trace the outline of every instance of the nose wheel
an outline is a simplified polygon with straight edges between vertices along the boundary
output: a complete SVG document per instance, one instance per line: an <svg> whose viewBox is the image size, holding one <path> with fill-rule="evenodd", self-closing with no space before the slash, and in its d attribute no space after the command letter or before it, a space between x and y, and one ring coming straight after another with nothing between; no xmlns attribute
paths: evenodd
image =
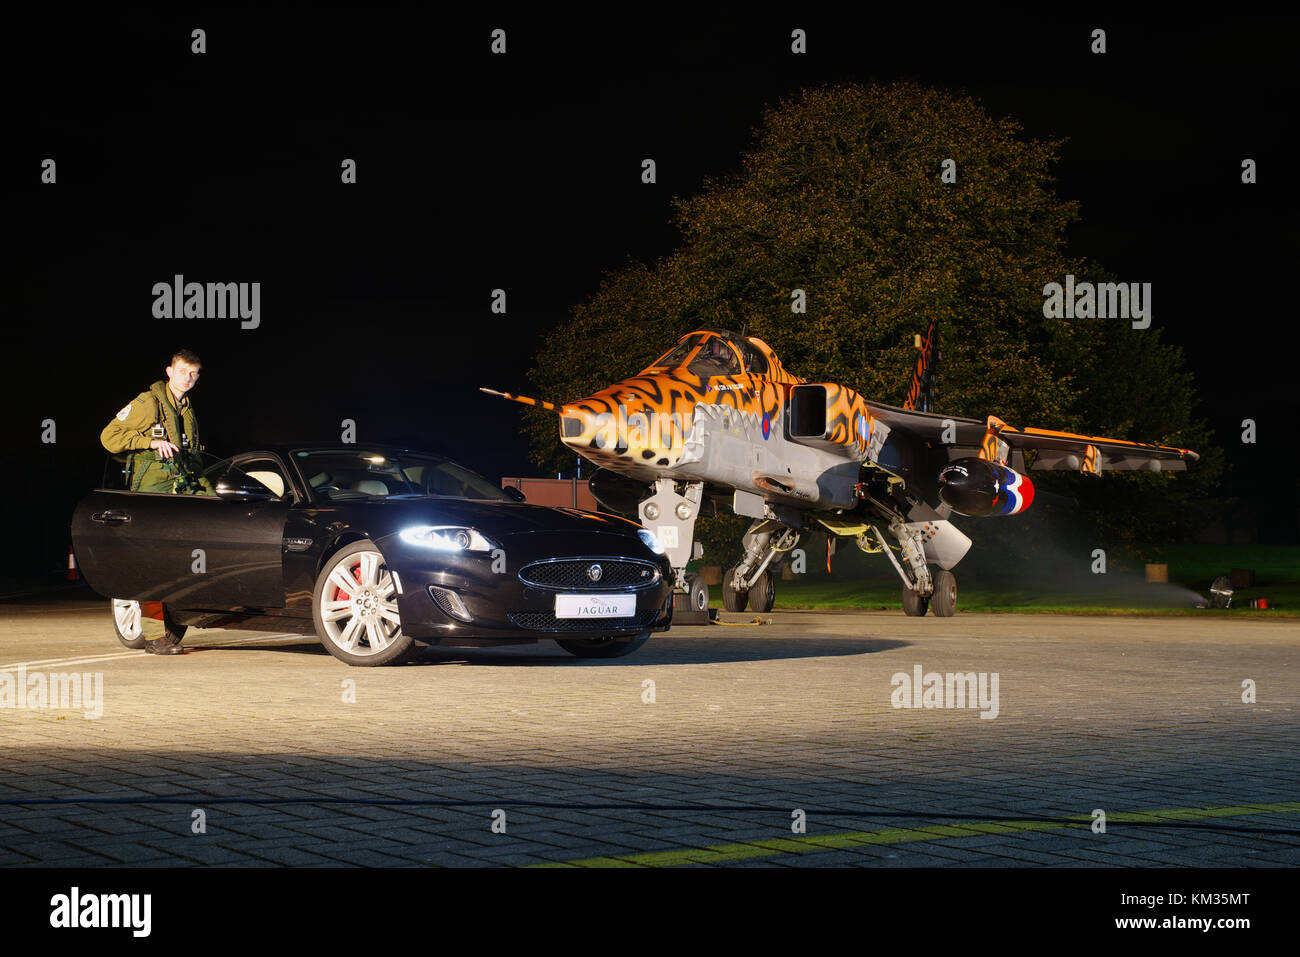
<svg viewBox="0 0 1300 957"><path fill-rule="evenodd" d="M709 606L709 588L702 575L692 573L688 578L689 591L688 592L690 608L694 611L707 613Z"/></svg>

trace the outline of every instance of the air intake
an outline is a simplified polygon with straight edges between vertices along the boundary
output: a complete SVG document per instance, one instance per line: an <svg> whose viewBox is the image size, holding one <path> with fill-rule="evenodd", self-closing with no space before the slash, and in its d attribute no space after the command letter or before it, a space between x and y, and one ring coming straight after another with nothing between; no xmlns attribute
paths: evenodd
<svg viewBox="0 0 1300 957"><path fill-rule="evenodd" d="M429 585L428 589L430 596L440 610L445 614L460 621L469 622L472 618L457 593L449 589Z"/></svg>

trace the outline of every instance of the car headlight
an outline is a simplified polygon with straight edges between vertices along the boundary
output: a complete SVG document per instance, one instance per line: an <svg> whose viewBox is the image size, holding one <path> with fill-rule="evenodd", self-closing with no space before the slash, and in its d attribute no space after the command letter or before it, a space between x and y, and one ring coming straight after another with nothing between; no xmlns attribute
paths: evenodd
<svg viewBox="0 0 1300 957"><path fill-rule="evenodd" d="M655 554L664 554L665 550L660 544L654 534L649 530L641 527L638 531L638 535L642 542L646 544Z"/></svg>
<svg viewBox="0 0 1300 957"><path fill-rule="evenodd" d="M457 526L416 526L400 531L400 538L407 543L431 548L442 551L492 551L497 545L473 528Z"/></svg>

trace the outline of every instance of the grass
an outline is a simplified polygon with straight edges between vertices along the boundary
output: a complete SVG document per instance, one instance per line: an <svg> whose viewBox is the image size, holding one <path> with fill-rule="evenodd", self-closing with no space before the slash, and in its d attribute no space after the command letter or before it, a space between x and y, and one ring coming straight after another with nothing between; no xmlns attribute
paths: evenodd
<svg viewBox="0 0 1300 957"><path fill-rule="evenodd" d="M1206 583L1234 568L1254 569L1257 582L1263 581L1300 583L1300 547L1289 545L1191 545L1179 544L1160 546L1156 551L1156 560L1168 563L1170 567L1170 576L1181 581L1202 581Z"/></svg>
<svg viewBox="0 0 1300 957"><path fill-rule="evenodd" d="M967 575L958 566L958 610L975 612L1057 613L1091 615L1194 615L1227 618L1300 618L1300 547L1271 545L1258 546L1170 545L1158 549L1157 558L1169 564L1169 585L1145 583L1140 562L1126 561L1111 567L1112 574L1080 577L1066 584L1058 578L1020 581L1011 587L998 580L999 576L977 568ZM794 580L777 583L777 609L901 610L900 581L887 565L882 569L873 568L860 575L829 578L822 574L799 576ZM1247 568L1255 571L1256 585L1235 591L1231 609L1193 609L1193 592L1208 598L1210 581L1234 568ZM1269 610L1250 609L1250 598L1268 598ZM712 605L721 608L721 588L711 587Z"/></svg>

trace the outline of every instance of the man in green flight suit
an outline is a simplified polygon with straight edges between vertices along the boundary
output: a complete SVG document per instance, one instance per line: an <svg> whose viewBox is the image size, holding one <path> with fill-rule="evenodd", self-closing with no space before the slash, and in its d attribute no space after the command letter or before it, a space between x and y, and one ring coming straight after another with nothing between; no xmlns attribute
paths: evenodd
<svg viewBox="0 0 1300 957"><path fill-rule="evenodd" d="M165 371L167 379L158 381L118 412L101 433L101 443L111 454L128 456L131 492L214 494L213 485L200 473L197 454L201 450L197 420L188 394L197 382L201 366L199 357L190 350L182 349L174 353ZM172 622L162 602L141 601L142 629L146 636L145 649L151 654L174 655L184 653L179 644L186 628Z"/></svg>

